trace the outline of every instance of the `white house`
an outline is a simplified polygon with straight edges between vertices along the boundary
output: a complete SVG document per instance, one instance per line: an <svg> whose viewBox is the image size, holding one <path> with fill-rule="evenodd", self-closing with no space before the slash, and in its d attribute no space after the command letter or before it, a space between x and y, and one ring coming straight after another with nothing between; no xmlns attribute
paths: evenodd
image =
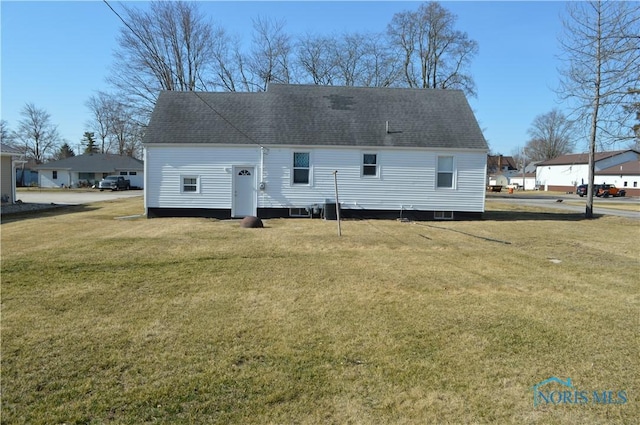
<svg viewBox="0 0 640 425"><path fill-rule="evenodd" d="M368 88L271 84L265 93L223 93L161 92L145 135L145 206L148 217L177 216L233 217L256 216L263 218L296 216L336 205L336 180L342 217L402 217L418 219L456 219L478 217L484 212L487 145L463 92L450 90Z"/></svg>
<svg viewBox="0 0 640 425"><path fill-rule="evenodd" d="M536 171L536 182L541 190L558 191L574 191L578 185L588 183L588 153L562 155L556 158L538 163ZM640 157L640 152L632 149L624 150L604 152L597 152L595 155L595 175L597 176L600 171L632 161L637 161Z"/></svg>
<svg viewBox="0 0 640 425"><path fill-rule="evenodd" d="M132 188L144 188L144 167L143 162L133 157L112 154L88 153L42 164L36 167L39 172L39 187L73 187L90 186L109 175L121 175L130 180Z"/></svg>
<svg viewBox="0 0 640 425"><path fill-rule="evenodd" d="M2 202L13 203L16 201L16 175L15 170L17 161L23 154L17 149L3 143L0 146L0 197L2 198Z"/></svg>
<svg viewBox="0 0 640 425"><path fill-rule="evenodd" d="M626 196L640 196L640 159L636 159L595 172L594 183L597 184L613 184L619 188L625 189L626 193Z"/></svg>

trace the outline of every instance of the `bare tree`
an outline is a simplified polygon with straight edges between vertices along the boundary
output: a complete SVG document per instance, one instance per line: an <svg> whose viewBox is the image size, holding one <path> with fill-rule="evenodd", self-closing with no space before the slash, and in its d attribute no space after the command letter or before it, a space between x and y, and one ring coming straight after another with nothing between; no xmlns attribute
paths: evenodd
<svg viewBox="0 0 640 425"><path fill-rule="evenodd" d="M529 159L535 161L542 161L551 159L572 152L575 145L575 138L574 123L567 118L562 112L557 109L553 109L552 111L536 116L527 133L531 138L526 145L526 149Z"/></svg>
<svg viewBox="0 0 640 425"><path fill-rule="evenodd" d="M398 64L398 57L389 46L382 34L368 34L364 43L363 70L360 81L363 86L372 87L386 87L395 85L398 81L400 67Z"/></svg>
<svg viewBox="0 0 640 425"><path fill-rule="evenodd" d="M625 111L635 117L632 121L635 121L634 126L633 124L632 129L634 136L633 140L628 144L628 147L633 149L640 150L640 88L636 89L629 89L631 95L634 99L630 105L625 105Z"/></svg>
<svg viewBox="0 0 640 425"><path fill-rule="evenodd" d="M391 43L397 49L401 58L403 74L405 82L409 87L451 89L461 89L468 95L476 96L475 83L468 71L471 61L478 52L478 46L477 42L469 38L466 33L455 29L456 16L436 2L428 2L420 5L417 11L406 11L395 14L387 28L387 32Z"/></svg>
<svg viewBox="0 0 640 425"><path fill-rule="evenodd" d="M266 91L268 83L272 82L283 83L291 83L293 79L292 61L291 57L293 49L290 38L284 30L285 23L282 21L273 20L262 18L257 18L253 20L253 47L249 58L246 62L253 77L252 82L246 85L253 91Z"/></svg>
<svg viewBox="0 0 640 425"><path fill-rule="evenodd" d="M13 139L13 135L10 129L6 120L0 120L0 142L9 145L12 143Z"/></svg>
<svg viewBox="0 0 640 425"><path fill-rule="evenodd" d="M346 34L336 43L334 51L334 61L335 65L337 82L341 85L348 86L353 86L358 85L359 78L363 71L365 51L365 43L366 39L363 34L353 33L355 34Z"/></svg>
<svg viewBox="0 0 640 425"><path fill-rule="evenodd" d="M49 152L57 148L60 138L56 125L52 124L50 114L45 110L37 107L32 103L26 103L21 112L22 119L18 122L18 128L14 134L15 138L24 146L27 157L33 159L38 163L42 163L46 159Z"/></svg>
<svg viewBox="0 0 640 425"><path fill-rule="evenodd" d="M196 3L162 1L151 3L149 11L144 11L133 7L123 6L125 11L124 26L120 29L119 48L115 53L115 66L110 82L128 96L127 100L137 107L144 117L149 117L159 90L172 90L183 91L206 90L215 57L214 41L223 31L207 21L200 12Z"/></svg>
<svg viewBox="0 0 640 425"><path fill-rule="evenodd" d="M221 31L215 39L214 44L213 56L214 62L214 74L209 84L212 87L220 88L225 91L234 92L244 90L249 90L246 84L247 81L244 72L244 67L245 57L241 54L240 43L240 39L236 37L232 37Z"/></svg>
<svg viewBox="0 0 640 425"><path fill-rule="evenodd" d="M136 121L131 118L132 112L129 106L124 103L113 102L110 106L108 114L108 121L109 133L111 141L115 146L115 154L133 156L138 152L141 141L142 128Z"/></svg>
<svg viewBox="0 0 640 425"><path fill-rule="evenodd" d="M116 102L112 96L104 92L100 92L96 95L92 95L89 99L86 104L92 114L92 118L88 125L97 135L100 142L100 153L107 153L110 148L109 140L110 132L110 120L111 112Z"/></svg>
<svg viewBox="0 0 640 425"><path fill-rule="evenodd" d="M588 123L589 133L589 168L587 202L585 212L587 218L593 218L593 189L596 145L606 140L616 141L624 137L631 137L631 127L628 118L632 117L631 112L625 112L624 105L630 103L630 89L637 89L640 85L640 50L638 46L640 39L640 3L611 1L591 1L587 2L570 2L567 6L567 16L563 21L564 33L559 41L563 54L564 67L561 71L561 84L558 91L562 99L574 101L574 112L578 120Z"/></svg>
<svg viewBox="0 0 640 425"><path fill-rule="evenodd" d="M336 50L336 38L328 36L320 36L307 34L299 38L297 46L297 60L301 70L310 77L313 84L320 85L333 85L335 68L336 66L334 54Z"/></svg>

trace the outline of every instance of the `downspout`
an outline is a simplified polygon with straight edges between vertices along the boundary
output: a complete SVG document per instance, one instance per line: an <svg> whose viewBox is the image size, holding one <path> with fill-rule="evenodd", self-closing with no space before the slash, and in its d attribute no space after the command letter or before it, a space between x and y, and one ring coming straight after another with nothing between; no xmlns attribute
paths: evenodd
<svg viewBox="0 0 640 425"><path fill-rule="evenodd" d="M260 148L260 182L258 183L262 183L264 180L264 151L265 149L262 145Z"/></svg>
<svg viewBox="0 0 640 425"><path fill-rule="evenodd" d="M18 163L14 160L14 156L11 156L11 204L15 204L16 202L16 163Z"/></svg>
<svg viewBox="0 0 640 425"><path fill-rule="evenodd" d="M146 146L143 149L143 193L144 215L148 216L148 192L147 194L148 186L147 182L148 178L148 152Z"/></svg>

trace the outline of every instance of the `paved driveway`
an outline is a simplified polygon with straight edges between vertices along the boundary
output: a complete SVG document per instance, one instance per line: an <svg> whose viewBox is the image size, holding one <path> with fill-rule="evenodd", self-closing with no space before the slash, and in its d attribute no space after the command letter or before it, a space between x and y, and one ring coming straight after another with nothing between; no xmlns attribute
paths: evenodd
<svg viewBox="0 0 640 425"><path fill-rule="evenodd" d="M71 190L49 191L22 191L18 190L16 194L17 198L25 203L53 204L62 205L76 205L124 198L139 197L143 196L143 190L118 191L114 192L110 191L75 191Z"/></svg>

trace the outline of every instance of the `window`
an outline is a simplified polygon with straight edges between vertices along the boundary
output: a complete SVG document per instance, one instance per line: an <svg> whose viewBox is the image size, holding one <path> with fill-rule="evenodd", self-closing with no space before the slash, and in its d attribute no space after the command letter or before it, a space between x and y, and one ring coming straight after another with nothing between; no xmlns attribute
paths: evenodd
<svg viewBox="0 0 640 425"><path fill-rule="evenodd" d="M634 181L633 183L633 187L636 188L637 186L637 181Z"/></svg>
<svg viewBox="0 0 640 425"><path fill-rule="evenodd" d="M434 219L439 220L452 220L453 218L453 212L451 211L434 211Z"/></svg>
<svg viewBox="0 0 640 425"><path fill-rule="evenodd" d="M289 216L292 217L311 217L311 211L307 208L289 208Z"/></svg>
<svg viewBox="0 0 640 425"><path fill-rule="evenodd" d="M310 166L309 153L307 152L304 153L300 152L294 152L293 157L293 184L309 184L309 170Z"/></svg>
<svg viewBox="0 0 640 425"><path fill-rule="evenodd" d="M125 171L121 171L119 174L122 176L126 176L127 174L127 172Z"/></svg>
<svg viewBox="0 0 640 425"><path fill-rule="evenodd" d="M437 188L454 188L454 160L453 156L439 156L437 166Z"/></svg>
<svg viewBox="0 0 640 425"><path fill-rule="evenodd" d="M362 176L378 176L377 167L377 154L363 153L363 157Z"/></svg>
<svg viewBox="0 0 640 425"><path fill-rule="evenodd" d="M53 170L52 173L52 177L54 180L58 178L58 172L55 170Z"/></svg>
<svg viewBox="0 0 640 425"><path fill-rule="evenodd" d="M129 175L137 175L137 173L138 172L133 171L129 172Z"/></svg>
<svg viewBox="0 0 640 425"><path fill-rule="evenodd" d="M199 192L199 178L196 176L183 176L182 179L182 192L191 193L195 193Z"/></svg>
<svg viewBox="0 0 640 425"><path fill-rule="evenodd" d="M624 181L623 186L626 187L628 186L628 182L626 181Z"/></svg>

